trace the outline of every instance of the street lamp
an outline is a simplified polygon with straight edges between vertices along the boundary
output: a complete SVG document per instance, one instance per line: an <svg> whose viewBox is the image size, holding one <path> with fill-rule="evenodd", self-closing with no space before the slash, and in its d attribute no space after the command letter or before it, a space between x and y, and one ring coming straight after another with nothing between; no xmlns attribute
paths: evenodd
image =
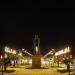
<svg viewBox="0 0 75 75"><path fill-rule="evenodd" d="M22 53L17 54L20 56L22 56Z"/></svg>
<svg viewBox="0 0 75 75"><path fill-rule="evenodd" d="M56 50L52 49L53 57L53 67L55 63L55 51Z"/></svg>
<svg viewBox="0 0 75 75"><path fill-rule="evenodd" d="M70 47L67 47L67 49L69 53L69 60L71 59L70 56ZM70 61L69 62L69 75L70 75Z"/></svg>
<svg viewBox="0 0 75 75"><path fill-rule="evenodd" d="M5 56L6 59L8 57L6 53Z"/></svg>
<svg viewBox="0 0 75 75"><path fill-rule="evenodd" d="M24 51L26 49L21 49Z"/></svg>
<svg viewBox="0 0 75 75"><path fill-rule="evenodd" d="M1 59L3 59L3 56L1 54Z"/></svg>
<svg viewBox="0 0 75 75"><path fill-rule="evenodd" d="M4 67L6 72L7 64L7 59L8 61L7 57L8 57L6 53L4 56Z"/></svg>
<svg viewBox="0 0 75 75"><path fill-rule="evenodd" d="M1 58L0 56L1 60L2 64L1 62L2 65L2 75L3 75L3 56L1 54Z"/></svg>

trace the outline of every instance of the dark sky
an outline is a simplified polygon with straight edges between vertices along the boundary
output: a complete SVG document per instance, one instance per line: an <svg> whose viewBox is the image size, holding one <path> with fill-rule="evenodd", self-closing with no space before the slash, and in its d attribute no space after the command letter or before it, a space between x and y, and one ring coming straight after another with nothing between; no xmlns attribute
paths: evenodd
<svg viewBox="0 0 75 75"><path fill-rule="evenodd" d="M35 1L28 1L26 0L26 2L22 0L14 1L14 0L12 1L0 2L1 3L0 6L1 10L0 15L0 42L1 46L6 45L8 45L13 46L17 48L21 48L23 47L29 49L27 50L31 50L33 47L33 39L36 32L38 33L41 40L41 45L40 45L42 49L43 50L45 51L46 49L53 48L61 48L66 46L69 45L73 47L74 47L75 42L74 38L75 40L75 27L74 29L75 21L74 4L74 2L70 1L68 1L68 2L64 0L62 1L53 0L49 1L51 0Z"/></svg>

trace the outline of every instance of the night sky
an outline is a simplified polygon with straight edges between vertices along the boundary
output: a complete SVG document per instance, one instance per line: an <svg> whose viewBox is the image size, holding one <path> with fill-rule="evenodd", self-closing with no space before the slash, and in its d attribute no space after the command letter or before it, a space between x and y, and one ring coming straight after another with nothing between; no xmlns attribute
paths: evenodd
<svg viewBox="0 0 75 75"><path fill-rule="evenodd" d="M7 45L11 47L14 47L19 49L20 48L24 48L30 51L34 50L33 49L33 40L34 36L36 33L37 32L40 38L40 43L41 41L40 45L42 53L43 52L45 52L52 48L59 49L63 48L64 47L69 45L71 46L73 51L74 51L75 47L74 49L75 41L75 26L74 28L75 23L75 19L74 6L74 2L68 1L69 2L65 1L62 1L62 2L54 0L55 1L51 0L53 1L47 0L39 1L35 2L37 1L28 1L26 0L26 2L21 0L15 1L14 0L12 1L0 2L0 9L1 7L0 14L0 47Z"/></svg>

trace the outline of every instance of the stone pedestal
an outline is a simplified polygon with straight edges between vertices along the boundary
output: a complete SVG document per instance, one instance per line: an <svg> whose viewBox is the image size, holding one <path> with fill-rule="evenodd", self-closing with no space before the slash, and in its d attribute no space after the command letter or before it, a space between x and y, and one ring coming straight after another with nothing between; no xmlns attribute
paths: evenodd
<svg viewBox="0 0 75 75"><path fill-rule="evenodd" d="M32 68L41 68L41 55L34 55L32 58Z"/></svg>

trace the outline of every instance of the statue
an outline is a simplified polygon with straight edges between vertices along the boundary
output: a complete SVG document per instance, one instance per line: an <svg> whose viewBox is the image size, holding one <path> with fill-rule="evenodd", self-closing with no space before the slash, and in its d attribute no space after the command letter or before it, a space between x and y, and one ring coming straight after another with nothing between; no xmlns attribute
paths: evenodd
<svg viewBox="0 0 75 75"><path fill-rule="evenodd" d="M33 54L34 52L32 59L32 68L41 68L41 58L40 49L39 44L40 46L40 39L36 33L34 40L33 39L34 47Z"/></svg>
<svg viewBox="0 0 75 75"><path fill-rule="evenodd" d="M34 47L34 56L36 54L40 54L39 43L40 45L40 39L36 33L34 40L33 39Z"/></svg>

